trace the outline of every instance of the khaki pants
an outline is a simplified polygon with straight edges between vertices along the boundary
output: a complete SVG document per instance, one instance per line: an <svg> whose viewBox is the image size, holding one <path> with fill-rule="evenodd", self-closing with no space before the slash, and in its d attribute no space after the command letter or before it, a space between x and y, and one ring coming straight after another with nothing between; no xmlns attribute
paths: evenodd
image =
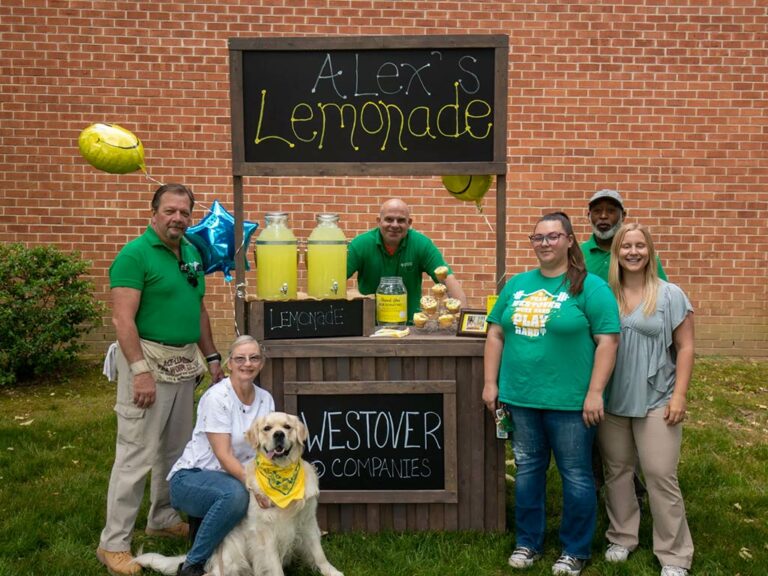
<svg viewBox="0 0 768 576"><path fill-rule="evenodd" d="M174 525L182 519L170 504L169 490L166 477L172 466L181 454L192 433L193 421L195 380L172 384L158 381L155 404L146 409L138 408L133 403L133 380L127 361L120 350L117 354L118 381L115 411L117 415L117 435L115 459L108 488L106 522L100 538L100 547L113 552L130 550L132 533L143 498L146 478L151 471L150 506L147 522L147 528L160 529Z"/></svg>
<svg viewBox="0 0 768 576"><path fill-rule="evenodd" d="M629 418L607 414L598 429L598 439L604 462L607 513L610 523L606 536L609 542L619 544L631 550L637 548L640 519L640 510L635 494L633 479L635 468L636 451L646 482L653 521L653 545L654 553L662 565L674 565L689 569L692 562L694 547L685 514L685 508L677 477L677 473L682 435L682 425L668 426L663 419L664 407L649 412L645 418Z"/></svg>

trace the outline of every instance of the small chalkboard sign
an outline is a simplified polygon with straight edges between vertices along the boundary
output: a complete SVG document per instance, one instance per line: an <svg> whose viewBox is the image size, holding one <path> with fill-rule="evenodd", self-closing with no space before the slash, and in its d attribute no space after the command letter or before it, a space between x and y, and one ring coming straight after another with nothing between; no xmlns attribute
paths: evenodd
<svg viewBox="0 0 768 576"><path fill-rule="evenodd" d="M456 382L451 380L426 380L420 381L285 382L285 410L296 414L308 426L309 436L303 457L314 465L320 477L321 502L455 502L457 493L456 434Z"/></svg>
<svg viewBox="0 0 768 576"><path fill-rule="evenodd" d="M279 339L335 337L360 336L364 334L363 310L363 300L341 300L334 300L263 301L263 336L264 340Z"/></svg>

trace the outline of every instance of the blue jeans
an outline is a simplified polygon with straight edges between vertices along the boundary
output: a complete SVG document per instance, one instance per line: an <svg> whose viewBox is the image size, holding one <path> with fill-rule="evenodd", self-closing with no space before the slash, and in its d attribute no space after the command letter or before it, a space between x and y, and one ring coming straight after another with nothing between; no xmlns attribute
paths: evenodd
<svg viewBox="0 0 768 576"><path fill-rule="evenodd" d="M513 448L517 470L515 486L515 504L516 546L524 546L539 552L543 549L546 521L545 503L546 487L546 475L552 452L562 481L563 509L559 535L564 553L584 560L591 556L591 546L596 524L596 496L591 464L593 443L597 427L588 427L583 423L581 411L567 411L532 409L506 405L514 423Z"/></svg>
<svg viewBox="0 0 768 576"><path fill-rule="evenodd" d="M196 469L181 469L172 476L170 482L171 506L192 516L203 518L186 560L186 564L203 564L208 560L224 537L237 525L247 512L249 501L249 494L244 485L237 479L225 472Z"/></svg>

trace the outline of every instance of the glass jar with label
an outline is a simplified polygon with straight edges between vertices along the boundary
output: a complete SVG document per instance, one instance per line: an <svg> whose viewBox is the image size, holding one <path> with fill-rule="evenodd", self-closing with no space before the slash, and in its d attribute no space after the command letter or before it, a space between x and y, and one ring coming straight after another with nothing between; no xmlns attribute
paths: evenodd
<svg viewBox="0 0 768 576"><path fill-rule="evenodd" d="M382 277L376 292L376 323L381 326L404 327L407 323L407 292L405 286L401 277Z"/></svg>

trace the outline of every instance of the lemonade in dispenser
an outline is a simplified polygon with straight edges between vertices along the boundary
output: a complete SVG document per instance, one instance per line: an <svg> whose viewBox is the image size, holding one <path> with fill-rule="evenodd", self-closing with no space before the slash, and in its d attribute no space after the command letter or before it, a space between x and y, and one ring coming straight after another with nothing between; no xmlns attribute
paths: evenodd
<svg viewBox="0 0 768 576"><path fill-rule="evenodd" d="M318 214L317 219L317 225L308 238L306 259L307 263L308 286L307 291L309 296L320 299L340 299L346 297L347 245L345 235L338 225L339 216L335 214Z"/></svg>
<svg viewBox="0 0 768 576"><path fill-rule="evenodd" d="M297 263L298 257L296 237L287 225L288 216L287 212L268 212L265 216L266 225L257 238L256 246L257 286L259 298L267 300L288 300L297 298Z"/></svg>

